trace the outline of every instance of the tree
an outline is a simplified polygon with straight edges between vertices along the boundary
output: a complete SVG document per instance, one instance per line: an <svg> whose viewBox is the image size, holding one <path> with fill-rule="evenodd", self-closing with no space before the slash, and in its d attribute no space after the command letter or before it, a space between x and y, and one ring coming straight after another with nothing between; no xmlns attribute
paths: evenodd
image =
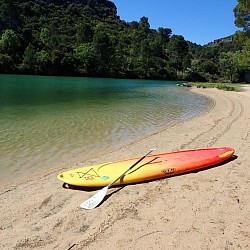
<svg viewBox="0 0 250 250"><path fill-rule="evenodd" d="M178 71L183 71L184 69L184 61L188 61L188 52L189 50L187 41L185 41L184 37L179 35L173 35L170 40L167 47L167 53L169 57L170 62L173 64L174 68Z"/></svg>
<svg viewBox="0 0 250 250"><path fill-rule="evenodd" d="M248 39L250 39L250 1L248 0L238 0L238 4L237 5L234 9L235 21L235 25L238 27L243 28L243 32L238 32L235 34L235 38L236 42L241 45L245 45L246 44Z"/></svg>
<svg viewBox="0 0 250 250"><path fill-rule="evenodd" d="M74 50L74 57L77 59L78 63L78 70L81 74L88 75L88 74L93 72L94 64L96 55L94 49L92 45L88 43L87 43L77 46Z"/></svg>
<svg viewBox="0 0 250 250"><path fill-rule="evenodd" d="M108 29L107 29L103 23L99 23L96 27L94 31L93 42L93 46L96 54L98 58L98 62L99 73L104 74L108 67L111 61L111 56L113 53L112 43L110 38Z"/></svg>
<svg viewBox="0 0 250 250"><path fill-rule="evenodd" d="M250 39L248 39L245 43L245 44L242 49L242 50L235 52L236 59L237 57L238 68L240 72L244 73L245 71L249 71L250 67Z"/></svg>
<svg viewBox="0 0 250 250"><path fill-rule="evenodd" d="M51 44L51 33L48 28L42 28L40 33L39 38L43 46L48 46L48 48Z"/></svg>
<svg viewBox="0 0 250 250"><path fill-rule="evenodd" d="M36 72L35 71L36 59L36 52L35 47L31 44L30 43L26 49L25 49L23 57L23 68L27 70L32 73Z"/></svg>
<svg viewBox="0 0 250 250"><path fill-rule="evenodd" d="M139 25L139 29L141 29L145 32L148 32L150 28L150 25L148 21L148 17L143 16L143 17L140 18Z"/></svg>
<svg viewBox="0 0 250 250"><path fill-rule="evenodd" d="M0 52L0 73L8 73L14 70L13 65L14 67L14 62L12 58L9 55L5 54L1 54Z"/></svg>
<svg viewBox="0 0 250 250"><path fill-rule="evenodd" d="M93 38L93 29L90 23L86 21L82 23L81 23L78 28L77 30L76 37L78 42L81 43L92 42Z"/></svg>
<svg viewBox="0 0 250 250"><path fill-rule="evenodd" d="M239 68L241 75L245 75L245 72L250 72L250 1L248 0L238 0L238 4L237 5L234 9L235 21L236 26L242 28L243 28L243 32L237 32L235 36L235 41L242 46L242 49L236 53L236 56L238 60Z"/></svg>
<svg viewBox="0 0 250 250"><path fill-rule="evenodd" d="M0 3L0 30L11 29L15 30L19 28L20 26L20 14L19 16L20 10L20 5L19 5L12 0L1 0Z"/></svg>
<svg viewBox="0 0 250 250"><path fill-rule="evenodd" d="M13 54L17 52L20 44L20 40L18 36L14 30L8 29L3 32L0 42L0 51L1 51L6 54Z"/></svg>
<svg viewBox="0 0 250 250"><path fill-rule="evenodd" d="M165 43L169 42L170 37L172 33L172 30L168 28L159 27L158 30L159 35L162 40L163 43Z"/></svg>
<svg viewBox="0 0 250 250"><path fill-rule="evenodd" d="M238 4L237 5L234 9L235 21L236 26L239 27L243 28L244 31L249 32L250 26L250 1L248 0L238 0Z"/></svg>
<svg viewBox="0 0 250 250"><path fill-rule="evenodd" d="M220 57L219 61L221 69L222 76L225 77L225 80L229 80L230 82L237 81L238 79L238 62L236 54L233 52L226 52L228 53L223 52Z"/></svg>
<svg viewBox="0 0 250 250"><path fill-rule="evenodd" d="M36 51L35 55L31 55L31 56L30 55L31 61L36 60L37 65L40 72L42 73L47 72L47 68L48 68L51 61L51 60L50 56L48 52L44 50L42 50L37 52ZM26 61L28 59L27 57ZM31 54L31 52L29 53ZM33 56L33 60L32 58Z"/></svg>

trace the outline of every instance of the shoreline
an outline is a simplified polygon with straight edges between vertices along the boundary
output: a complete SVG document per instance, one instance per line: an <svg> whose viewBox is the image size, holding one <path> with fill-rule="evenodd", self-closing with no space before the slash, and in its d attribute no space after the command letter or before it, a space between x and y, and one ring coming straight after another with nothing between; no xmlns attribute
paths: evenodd
<svg viewBox="0 0 250 250"><path fill-rule="evenodd" d="M135 185L129 185L117 192L117 187L109 190L110 197L98 208L91 211L81 210L78 205L96 192L61 188L62 184L56 179L59 169L53 171L19 184L1 188L1 230L2 238L0 245L2 249L70 249L98 249L102 247L106 249L206 249L234 249L238 248L247 249L250 245L250 229L249 218L250 194L249 190L250 166L247 153L250 149L250 129L248 125L250 118L250 91L240 92L227 92L214 89L193 89L195 93L205 95L214 100L214 105L205 113L136 141L112 151L104 153L97 158L88 159L83 162L75 163L72 168L90 165L129 158L142 155L150 148L158 148L157 153L188 149L225 146L235 147L237 159L215 168L193 173Z"/></svg>
<svg viewBox="0 0 250 250"><path fill-rule="evenodd" d="M44 175L63 169L69 169L78 164L97 158L101 155L105 155L108 153L114 152L127 146L132 145L137 142L141 140L149 138L154 135L162 132L178 124L182 123L200 116L208 112L214 104L211 98L206 97L207 101L207 105L202 108L198 108L190 113L186 111L186 114L176 117L171 120L167 120L159 126L152 129L147 129L142 133L133 134L127 136L126 141L115 142L117 143L114 145L110 145L100 146L99 150L93 150L85 154L86 149L82 148L78 153L80 153L79 155L75 154L74 155L70 154L66 157L59 161L58 158L53 158L49 159L48 155L47 155L40 151L39 153L45 158L45 164L39 164L42 160L38 157L39 161L32 162L32 165L28 165L26 166L24 161L24 168L22 169L20 168L21 164L19 162L19 167L13 164L12 168L8 169L4 173L3 168L12 164L7 164L3 165L1 171L2 175L2 181L0 184L0 190L14 185L18 185L24 182L32 180ZM68 148L68 152L74 151L74 147ZM60 149L58 153L56 154L61 154ZM37 164L36 169L34 166ZM85 166L89 165L84 164Z"/></svg>

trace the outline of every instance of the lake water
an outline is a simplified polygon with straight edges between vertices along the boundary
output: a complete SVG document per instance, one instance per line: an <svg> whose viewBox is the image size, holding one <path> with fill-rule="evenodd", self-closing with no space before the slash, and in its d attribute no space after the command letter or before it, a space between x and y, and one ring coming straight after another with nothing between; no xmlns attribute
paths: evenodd
<svg viewBox="0 0 250 250"><path fill-rule="evenodd" d="M0 75L0 174L2 183L32 175L49 168L59 166L80 158L88 157L102 151L124 145L137 138L151 134L163 128L191 118L203 113L210 104L210 100L202 96L194 94L187 88L176 87L176 82L147 80L131 80L88 78L30 76L13 75Z"/></svg>

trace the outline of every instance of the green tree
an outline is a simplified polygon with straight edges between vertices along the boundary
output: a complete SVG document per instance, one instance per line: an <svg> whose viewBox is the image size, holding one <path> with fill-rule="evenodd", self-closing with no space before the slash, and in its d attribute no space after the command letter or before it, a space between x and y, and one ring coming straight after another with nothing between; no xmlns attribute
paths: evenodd
<svg viewBox="0 0 250 250"><path fill-rule="evenodd" d="M77 46L74 50L74 56L77 60L78 64L78 69L79 73L86 75L93 72L94 70L95 57L96 57L94 49L92 45L92 44L87 43Z"/></svg>
<svg viewBox="0 0 250 250"><path fill-rule="evenodd" d="M239 70L241 74L241 75L245 75L245 72L250 72L250 1L248 0L238 0L237 6L234 8L235 22L236 26L242 28L243 28L243 32L238 32L235 34L235 38L236 42L242 46L241 50L236 52L236 57L238 61Z"/></svg>
<svg viewBox="0 0 250 250"><path fill-rule="evenodd" d="M47 68L50 66L51 58L48 52L44 50L43 50L36 52L33 56L33 52L29 52L31 56L30 55L31 62L34 61L36 61L37 65L38 68L41 73L47 72ZM27 58L28 60L28 55Z"/></svg>
<svg viewBox="0 0 250 250"><path fill-rule="evenodd" d="M1 0L0 3L0 30L10 29L17 30L20 26L21 19L20 18L20 5L16 2L12 0Z"/></svg>
<svg viewBox="0 0 250 250"><path fill-rule="evenodd" d="M236 54L233 52L226 52L228 53L223 52L220 57L219 61L222 75L226 81L234 82L232 81L238 81L238 62Z"/></svg>
<svg viewBox="0 0 250 250"><path fill-rule="evenodd" d="M240 28L243 28L243 32L241 31L237 32L234 37L236 42L239 44L244 46L250 38L250 1L248 0L238 0L238 4L237 5L234 9L235 21L235 25Z"/></svg>
<svg viewBox="0 0 250 250"><path fill-rule="evenodd" d="M109 35L109 31L105 26L103 23L99 23L96 27L94 31L93 41L93 45L95 52L97 56L98 70L100 74L104 74L105 75L110 64L111 60L111 56L113 53L113 49L111 39Z"/></svg>
<svg viewBox="0 0 250 250"><path fill-rule="evenodd" d="M33 73L35 73L36 57L36 52L35 47L31 44L30 43L26 49L25 49L23 57L23 64L22 64L24 69L28 70L28 72Z"/></svg>
<svg viewBox="0 0 250 250"><path fill-rule="evenodd" d="M171 34L172 34L172 30L169 28L167 28L159 27L158 30L159 35L162 40L163 43L165 43L169 42Z"/></svg>
<svg viewBox="0 0 250 250"><path fill-rule="evenodd" d="M250 69L250 39L248 39L245 43L245 45L244 45L242 50L240 50L235 53L238 61L238 66L240 71L246 71Z"/></svg>
<svg viewBox="0 0 250 250"><path fill-rule="evenodd" d="M188 67L186 66L188 65L184 65L184 62L188 62L189 53L188 55L189 50L187 41L185 41L184 37L179 35L175 35L173 36L172 36L169 43L168 44L167 49L167 53L169 57L169 59L172 64L177 71L182 71L186 68L184 66ZM190 60L189 63L190 65Z"/></svg>
<svg viewBox="0 0 250 250"><path fill-rule="evenodd" d="M2 33L2 36L0 42L0 51L6 54L13 54L17 52L20 45L20 40L18 36L14 30L8 29Z"/></svg>
<svg viewBox="0 0 250 250"><path fill-rule="evenodd" d="M0 53L0 73L8 73L14 70L13 65L14 67L14 61L11 56L8 56L10 55Z"/></svg>
<svg viewBox="0 0 250 250"><path fill-rule="evenodd" d="M49 29L47 28L42 28L40 33L39 38L43 46L47 46L49 47L51 43L51 33Z"/></svg>
<svg viewBox="0 0 250 250"><path fill-rule="evenodd" d="M111 71L113 76L118 77L122 77L131 74L131 69L133 68L132 63L133 65L133 60L131 50L131 39L130 34L125 31L121 31L118 35L115 40L115 50L114 54L112 58Z"/></svg>
<svg viewBox="0 0 250 250"><path fill-rule="evenodd" d="M249 32L250 26L250 1L248 0L237 0L237 5L234 9L235 21L236 26L239 27L243 28L243 30Z"/></svg>
<svg viewBox="0 0 250 250"><path fill-rule="evenodd" d="M90 23L86 21L80 24L77 30L76 36L77 40L79 43L83 43L92 42L93 38L93 28Z"/></svg>
<svg viewBox="0 0 250 250"><path fill-rule="evenodd" d="M150 26L148 19L149 18L144 16L140 18L139 25L139 29L143 30L145 33L149 32Z"/></svg>

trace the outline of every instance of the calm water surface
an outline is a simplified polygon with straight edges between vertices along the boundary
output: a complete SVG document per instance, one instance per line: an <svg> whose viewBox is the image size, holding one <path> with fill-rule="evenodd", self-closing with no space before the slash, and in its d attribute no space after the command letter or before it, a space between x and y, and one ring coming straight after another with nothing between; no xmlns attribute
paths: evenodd
<svg viewBox="0 0 250 250"><path fill-rule="evenodd" d="M205 111L211 101L206 98L192 93L186 88L176 87L176 82L135 80L59 77L25 76L15 75L0 75L0 174L2 183L9 180L31 175L46 169L67 163L77 158L83 158L102 151L123 145L136 138L150 134L162 128L196 116Z"/></svg>

